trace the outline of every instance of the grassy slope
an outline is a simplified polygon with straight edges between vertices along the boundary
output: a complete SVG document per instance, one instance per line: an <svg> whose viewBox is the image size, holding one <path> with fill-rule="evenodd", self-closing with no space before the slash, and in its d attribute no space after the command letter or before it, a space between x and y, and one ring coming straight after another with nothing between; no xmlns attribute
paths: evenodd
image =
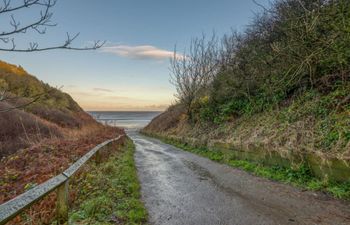
<svg viewBox="0 0 350 225"><path fill-rule="evenodd" d="M125 146L119 151L114 153L108 158L106 162L100 165L93 164L87 173L79 179L79 191L77 197L79 201L76 208L70 215L70 220L72 224L145 224L147 220L147 213L145 208L140 199L140 187L136 172L133 155L135 148L131 140L128 139Z"/></svg>
<svg viewBox="0 0 350 225"><path fill-rule="evenodd" d="M216 140L229 143L244 149L258 148L264 151L272 151L280 153L282 155L287 152L292 152L296 154L309 153L322 155L326 158L331 157L348 160L350 159L350 103L343 105L341 110L335 110L340 100L350 92L350 84L343 86L328 94L323 95L315 91L309 91L292 98L283 106L252 115L247 115L237 118L228 118L223 122L219 124L211 123L189 123L186 115L179 105L172 107L164 113L156 118L144 129L146 132L159 134L167 136L174 136L192 138L199 140L204 145L211 141Z"/></svg>
<svg viewBox="0 0 350 225"><path fill-rule="evenodd" d="M173 136L184 139L194 145L213 146L218 143L236 149L254 152L256 156L278 154L289 160L295 156L305 159L306 155L317 158L317 163L345 160L349 166L350 158L350 52L348 47L350 42L350 2L346 0L332 1L304 1L289 0L282 1L276 0L269 4L267 9L257 15L244 31L226 35L218 45L222 44L223 60L213 69L212 80L209 84L201 84L192 79L180 79L191 75L205 79L207 73L199 74L195 72L206 69L194 53L176 63L173 75L178 79L174 79L178 98L182 105L175 105L166 112L156 118L145 128L146 132L168 137ZM212 60L206 54L202 54L202 60ZM216 45L208 42L207 47ZM343 167L336 163L338 168Z"/></svg>
<svg viewBox="0 0 350 225"><path fill-rule="evenodd" d="M39 95L38 101L21 110L16 109L8 112L0 112L0 203L6 201L27 190L27 188L41 183L61 172L89 150L105 140L113 138L124 132L120 129L104 126L96 122L90 115L83 111L77 103L67 94L44 83L26 72L23 68L0 61L0 90L8 90L7 95L10 99L6 101L0 101L0 109L6 109L12 106L21 105L31 100Z"/></svg>
<svg viewBox="0 0 350 225"><path fill-rule="evenodd" d="M60 110L63 112L68 112L73 113L82 112L81 107L67 94L63 92L56 88L50 86L42 81L38 80L35 76L31 75L22 68L22 67L6 63L7 62L0 61L0 87L2 90L6 90L12 95L18 96L22 97L23 102L28 98L32 98L36 96L40 95L41 97L37 102L36 106L46 107L47 108ZM30 107L25 109L31 113L34 107ZM9 101L11 105L17 103L14 101ZM19 99L14 99L17 101Z"/></svg>
<svg viewBox="0 0 350 225"><path fill-rule="evenodd" d="M5 99L0 101L0 110L4 110L18 106L25 105L29 103L38 97L37 101L27 106L22 110L15 109L8 112L0 112L0 125L2 128L0 131L0 158L11 154L23 148L26 148L38 143L45 139L51 139L56 138L61 139L67 136L68 131L80 129L87 125L97 127L99 127L92 117L82 110L78 104L67 94L55 88L51 87L33 76L27 73L23 68L0 61L0 91L6 90Z"/></svg>

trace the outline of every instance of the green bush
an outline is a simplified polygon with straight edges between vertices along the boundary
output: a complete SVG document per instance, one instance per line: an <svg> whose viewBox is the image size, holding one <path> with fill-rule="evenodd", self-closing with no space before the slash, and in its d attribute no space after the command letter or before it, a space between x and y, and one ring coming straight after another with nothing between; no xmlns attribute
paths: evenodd
<svg viewBox="0 0 350 225"><path fill-rule="evenodd" d="M208 91L198 93L206 96L209 101L205 104L195 103L190 112L192 118L200 120L221 123L233 117L238 117L244 115L250 115L278 107L288 102L288 100L307 92L325 96L329 93L339 89L349 84L350 62L350 13L350 2L346 0L327 1L305 0L299 1L294 0L274 1L269 10L261 12L243 33L234 33L223 37L224 53L224 60ZM334 108L335 96L330 96L318 101L318 107L314 107L314 115L318 117L327 117ZM200 99L201 95L195 98Z"/></svg>

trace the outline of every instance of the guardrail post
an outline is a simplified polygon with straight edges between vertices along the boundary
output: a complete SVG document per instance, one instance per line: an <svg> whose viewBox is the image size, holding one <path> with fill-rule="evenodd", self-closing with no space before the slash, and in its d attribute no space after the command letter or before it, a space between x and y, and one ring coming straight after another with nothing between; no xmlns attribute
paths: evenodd
<svg viewBox="0 0 350 225"><path fill-rule="evenodd" d="M95 155L95 161L98 165L99 163L100 165L102 158L100 150L96 152Z"/></svg>
<svg viewBox="0 0 350 225"><path fill-rule="evenodd" d="M68 224L68 213L69 207L68 203L69 193L69 179L67 179L64 183L57 188L57 222L59 225Z"/></svg>

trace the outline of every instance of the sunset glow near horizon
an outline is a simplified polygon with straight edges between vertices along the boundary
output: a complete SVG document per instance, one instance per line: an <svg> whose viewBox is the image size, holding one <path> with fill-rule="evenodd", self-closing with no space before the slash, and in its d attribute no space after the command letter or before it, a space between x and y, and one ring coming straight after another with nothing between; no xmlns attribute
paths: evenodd
<svg viewBox="0 0 350 225"><path fill-rule="evenodd" d="M147 1L125 0L116 1L112 0L99 1L91 0L59 0L57 4L52 10L54 14L53 20L58 26L49 28L46 35L40 35L33 32L18 35L17 46L26 48L26 43L33 41L38 41L42 47L64 42L66 33L74 34L80 31L80 37L72 44L78 47L88 45L93 40L106 40L106 45L101 49L94 51L68 51L61 50L31 53L10 53L0 52L0 60L24 67L28 72L52 86L61 87L63 91L69 93L86 111L162 111L175 101L174 95L175 90L169 81L169 60L172 56L175 44L180 51L185 49L191 39L204 33L211 34L214 29L218 36L231 31L230 29L242 30L260 9L252 0L222 0L218 1L204 0L183 0L173 1L155 0ZM22 24L34 15L23 15ZM266 5L268 0L258 0L259 4ZM10 21L0 21L0 25L5 26Z"/></svg>

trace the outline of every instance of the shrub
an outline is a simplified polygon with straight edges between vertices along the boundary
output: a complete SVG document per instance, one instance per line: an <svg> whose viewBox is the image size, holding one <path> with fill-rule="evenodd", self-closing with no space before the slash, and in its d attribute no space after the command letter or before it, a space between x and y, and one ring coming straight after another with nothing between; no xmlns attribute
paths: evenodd
<svg viewBox="0 0 350 225"><path fill-rule="evenodd" d="M83 121L82 121L76 116L71 112L67 110L62 110L49 108L40 104L34 104L27 109L27 110L38 116L56 124L62 127L77 128L81 127L83 125Z"/></svg>
<svg viewBox="0 0 350 225"><path fill-rule="evenodd" d="M45 122L39 118L20 110L15 109L10 112L1 113L0 120L0 158L15 152L20 148L26 147L33 143L45 138L57 137L61 137L62 135L58 127L51 124ZM0 102L0 109L11 107L8 103Z"/></svg>
<svg viewBox="0 0 350 225"><path fill-rule="evenodd" d="M206 83L205 88L199 88L191 98L191 102L188 113L190 119L225 121L231 117L254 114L269 109L277 107L288 99L310 90L326 95L341 86L346 86L350 80L350 52L348 47L350 43L350 2L346 0L329 1L325 0L279 0L271 4L270 8L259 13L245 31L241 33L235 32L225 35L220 42L206 43L200 43L205 49L209 49L215 53L220 52L218 62L211 74L211 79L206 80L211 84ZM329 115L329 102L320 102L319 110L316 114ZM185 73L189 70L184 69L180 74L184 81L192 81L191 77ZM203 96L209 96L209 104L197 104ZM208 57L209 62L213 54L202 54L202 58ZM184 82L178 82L176 87L181 86ZM201 70L190 70L196 72ZM345 100L349 96L344 96ZM183 96L182 92L178 95Z"/></svg>

